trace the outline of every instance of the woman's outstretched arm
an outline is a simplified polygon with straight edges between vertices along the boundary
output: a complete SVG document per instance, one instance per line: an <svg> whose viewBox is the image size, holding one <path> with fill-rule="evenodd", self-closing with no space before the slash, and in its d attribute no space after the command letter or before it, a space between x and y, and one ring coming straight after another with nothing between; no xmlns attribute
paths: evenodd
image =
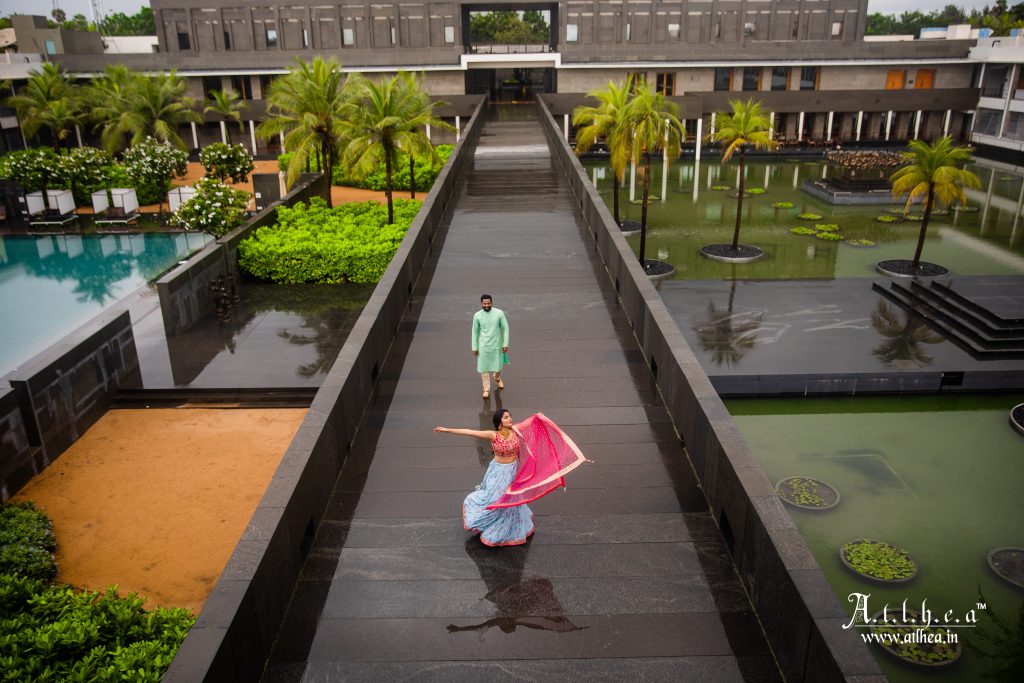
<svg viewBox="0 0 1024 683"><path fill-rule="evenodd" d="M434 433L449 433L459 435L471 436L489 441L494 439L496 432L492 430L477 430L457 428L449 428L438 426L434 428Z"/></svg>

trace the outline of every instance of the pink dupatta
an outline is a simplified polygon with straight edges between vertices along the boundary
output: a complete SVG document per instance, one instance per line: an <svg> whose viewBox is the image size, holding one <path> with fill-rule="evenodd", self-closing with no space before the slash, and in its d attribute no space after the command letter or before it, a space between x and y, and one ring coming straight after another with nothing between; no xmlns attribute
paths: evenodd
<svg viewBox="0 0 1024 683"><path fill-rule="evenodd" d="M538 499L560 486L565 487L564 475L587 461L575 443L552 421L539 412L513 427L520 440L520 455L518 471L515 478L502 496L486 508L491 509L511 507L525 504Z"/></svg>

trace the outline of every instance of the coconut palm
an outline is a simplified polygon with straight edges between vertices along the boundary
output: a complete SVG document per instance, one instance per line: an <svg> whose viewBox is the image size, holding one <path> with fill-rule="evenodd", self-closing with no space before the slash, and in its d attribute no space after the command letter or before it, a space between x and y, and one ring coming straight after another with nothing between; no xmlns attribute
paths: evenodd
<svg viewBox="0 0 1024 683"><path fill-rule="evenodd" d="M897 199L906 197L905 213L915 201L924 201L923 217L911 269L918 270L928 225L935 203L946 208L955 202L966 204L965 187L980 188L980 180L977 175L962 168L972 159L971 148L964 146L954 146L952 139L947 136L930 143L920 140L912 140L908 146L910 150L903 155L907 165L891 175L892 196Z"/></svg>
<svg viewBox="0 0 1024 683"><path fill-rule="evenodd" d="M240 95L235 90L212 90L209 94L203 112L204 114L211 113L217 114L221 119L221 125L227 139L227 144L232 144L229 122L233 121L239 125L240 131L244 131L244 124L242 123L241 112L245 110L246 106L240 99Z"/></svg>
<svg viewBox="0 0 1024 683"><path fill-rule="evenodd" d="M29 138L35 136L40 129L45 128L51 132L54 149L59 151L61 143L67 142L70 148L70 133L82 119L81 99L79 90L60 69L59 65L51 63L42 64L41 71L32 70L26 85L15 94L7 99L7 105L14 108L25 136Z"/></svg>
<svg viewBox="0 0 1024 683"><path fill-rule="evenodd" d="M575 153L579 156L584 155L597 141L604 140L610 154L610 160L614 178L613 187L613 213L616 224L621 226L620 215L619 186L629 160L629 140L623 121L626 106L630 99L630 94L633 90L633 75L625 82L617 85L610 81L606 90L593 90L587 96L600 102L597 107L581 106L574 109L572 121L577 128Z"/></svg>
<svg viewBox="0 0 1024 683"><path fill-rule="evenodd" d="M746 354L756 345L757 333L761 328L763 313L734 314L733 310L736 287L735 278L731 284L729 299L726 310L719 310L709 298L706 318L696 329L700 349L712 353L711 360L715 366L731 366L740 362Z"/></svg>
<svg viewBox="0 0 1024 683"><path fill-rule="evenodd" d="M400 83L414 103L406 121L406 131L395 139L398 149L409 156L410 188L411 197L415 199L415 158L419 155L429 156L436 165L439 160L431 141L425 136L425 127L429 125L433 128L455 130L453 126L435 117L433 111L435 107L448 104L442 101L431 102L429 96L422 88L422 76L409 72L399 72L398 76Z"/></svg>
<svg viewBox="0 0 1024 683"><path fill-rule="evenodd" d="M731 114L723 112L717 115L718 127L714 133L707 136L708 140L723 144L722 161L727 163L734 153L738 153L739 161L739 181L737 191L737 208L734 234L731 246L733 251L737 251L739 246L745 178L745 151L748 145L757 149L768 150L777 148L778 144L772 139L770 119L762 111L761 102L730 100Z"/></svg>
<svg viewBox="0 0 1024 683"><path fill-rule="evenodd" d="M904 311L904 320L900 321L893 308L883 300L880 300L871 315L872 328L887 339L873 350L872 354L887 364L897 361L911 361L919 365L927 365L933 360L921 347L921 344L937 344L943 342L944 338L932 329L920 317Z"/></svg>
<svg viewBox="0 0 1024 683"><path fill-rule="evenodd" d="M102 144L107 151L113 152L125 146L126 138L129 145L139 144L148 137L168 142L185 151L188 147L176 131L180 125L202 121L200 114L194 110L195 100L185 95L188 83L173 70L168 74L145 75L117 67L107 70L105 77L94 82L92 118L101 130Z"/></svg>
<svg viewBox="0 0 1024 683"><path fill-rule="evenodd" d="M325 61L319 56L309 63L296 59L296 64L287 75L274 79L266 96L269 118L261 123L256 133L266 140L283 133L285 148L293 153L286 172L289 187L298 177L310 159L317 159L327 178L323 200L332 208L331 191L331 177L345 134L344 118L352 115L351 96L356 82L362 79L358 75L344 76L339 62L333 58Z"/></svg>
<svg viewBox="0 0 1024 683"><path fill-rule="evenodd" d="M645 81L636 84L634 95L625 108L624 123L628 127L630 160L643 162L643 180L639 258L641 264L646 270L649 266L645 258L648 201L649 203L651 153L660 151L671 160L679 156L682 141L685 134L678 116L678 107L672 103L661 93L653 92Z"/></svg>
<svg viewBox="0 0 1024 683"><path fill-rule="evenodd" d="M351 108L352 116L345 124L348 141L344 149L344 158L352 174L358 177L363 177L375 170L383 162L385 170L385 190L387 198L389 224L393 223L392 169L399 146L411 144L410 122L415 119L421 108L418 96L403 85L398 75L376 82L363 78L355 84L357 105Z"/></svg>

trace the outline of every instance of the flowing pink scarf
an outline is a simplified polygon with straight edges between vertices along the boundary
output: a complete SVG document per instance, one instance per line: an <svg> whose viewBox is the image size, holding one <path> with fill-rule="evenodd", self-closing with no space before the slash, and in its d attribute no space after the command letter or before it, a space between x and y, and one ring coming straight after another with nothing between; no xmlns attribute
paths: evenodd
<svg viewBox="0 0 1024 683"><path fill-rule="evenodd" d="M539 412L513 427L520 440L519 467L515 478L503 495L486 509L493 509L511 507L525 504L538 499L560 486L565 487L564 475L587 461L574 442L552 421Z"/></svg>

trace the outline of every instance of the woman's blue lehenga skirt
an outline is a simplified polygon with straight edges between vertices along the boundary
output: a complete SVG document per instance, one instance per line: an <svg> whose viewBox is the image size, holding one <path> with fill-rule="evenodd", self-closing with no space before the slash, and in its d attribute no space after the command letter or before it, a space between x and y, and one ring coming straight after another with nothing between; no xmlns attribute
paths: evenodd
<svg viewBox="0 0 1024 683"><path fill-rule="evenodd" d="M476 489L466 497L463 506L463 520L465 530L480 531L480 541L488 546L518 545L524 543L534 531L533 514L527 505L493 509L485 508L500 498L514 479L518 468L518 462L502 464L492 460L487 469L482 482Z"/></svg>

